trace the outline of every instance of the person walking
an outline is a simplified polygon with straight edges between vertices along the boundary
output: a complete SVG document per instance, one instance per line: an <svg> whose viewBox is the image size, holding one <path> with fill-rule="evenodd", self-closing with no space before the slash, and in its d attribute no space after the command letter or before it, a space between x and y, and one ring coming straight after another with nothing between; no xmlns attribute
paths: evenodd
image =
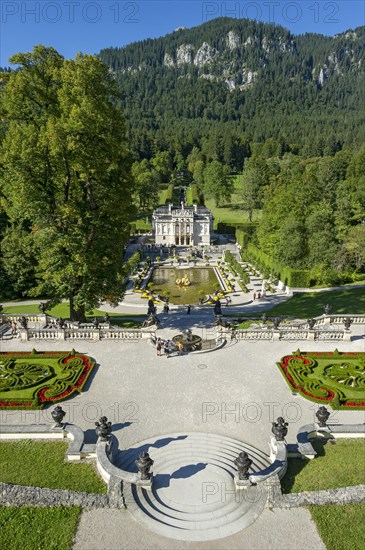
<svg viewBox="0 0 365 550"><path fill-rule="evenodd" d="M156 346L157 356L161 356L162 345L162 341L161 338L158 338L156 344Z"/></svg>
<svg viewBox="0 0 365 550"><path fill-rule="evenodd" d="M261 292L259 291L257 295L257 299L260 300L261 298Z"/></svg>
<svg viewBox="0 0 365 550"><path fill-rule="evenodd" d="M190 314L191 310L191 306L189 305L188 304L187 310L187 314Z"/></svg>
<svg viewBox="0 0 365 550"><path fill-rule="evenodd" d="M257 300L256 299L256 292L254 292L253 297L253 301Z"/></svg>
<svg viewBox="0 0 365 550"><path fill-rule="evenodd" d="M170 349L169 340L166 340L164 343L164 353L167 358L169 358L170 354Z"/></svg>

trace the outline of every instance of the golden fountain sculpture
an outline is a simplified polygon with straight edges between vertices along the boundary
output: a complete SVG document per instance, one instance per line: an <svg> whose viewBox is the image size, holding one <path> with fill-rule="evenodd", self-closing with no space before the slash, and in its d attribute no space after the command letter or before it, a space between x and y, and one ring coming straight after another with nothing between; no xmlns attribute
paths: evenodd
<svg viewBox="0 0 365 550"><path fill-rule="evenodd" d="M190 286L191 284L191 282L188 276L186 275L180 279L176 279L175 284L178 286Z"/></svg>

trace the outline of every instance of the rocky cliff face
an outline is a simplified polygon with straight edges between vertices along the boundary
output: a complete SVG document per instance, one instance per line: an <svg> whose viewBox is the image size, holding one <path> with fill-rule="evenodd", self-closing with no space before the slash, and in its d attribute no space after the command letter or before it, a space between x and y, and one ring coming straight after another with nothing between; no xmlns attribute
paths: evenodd
<svg viewBox="0 0 365 550"><path fill-rule="evenodd" d="M123 52L132 52L140 43L138 62L110 69L115 73L133 74L147 70L154 70L160 67L165 71L173 70L177 72L176 78L201 78L222 83L229 91L236 89L243 90L266 78L271 73L280 74L280 79L284 82L295 79L303 82L314 81L321 89L333 76L342 77L350 70L361 72L365 62L364 31L362 27L331 38L318 35L306 35L296 38L284 28L240 20L233 23L231 28L227 28L229 20L215 20L194 29L179 29L163 38L130 45L119 51L123 59ZM134 58L134 55L126 55L125 60ZM209 32L202 32L208 26ZM216 26L217 32L212 32ZM313 48L309 45L312 40Z"/></svg>

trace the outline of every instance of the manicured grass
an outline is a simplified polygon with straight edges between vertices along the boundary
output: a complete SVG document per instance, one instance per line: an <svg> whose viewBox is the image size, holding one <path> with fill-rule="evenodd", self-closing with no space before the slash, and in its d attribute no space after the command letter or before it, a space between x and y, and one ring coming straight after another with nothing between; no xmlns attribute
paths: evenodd
<svg viewBox="0 0 365 550"><path fill-rule="evenodd" d="M327 549L334 550L361 550L364 548L365 503L337 505L309 506L309 509L318 529L320 535Z"/></svg>
<svg viewBox="0 0 365 550"><path fill-rule="evenodd" d="M106 485L99 476L93 464L87 463L65 463L65 454L68 447L67 443L60 442L21 440L17 441L0 441L0 478L1 482L40 487L97 493L107 493Z"/></svg>
<svg viewBox="0 0 365 550"><path fill-rule="evenodd" d="M216 229L219 222L227 224L234 223L248 223L248 215L247 211L242 209L241 204L236 194L232 194L232 199L230 204L223 205L222 207L216 207L214 199L209 198L205 200L205 206L210 209L213 213L214 219L214 228ZM254 210L252 220L253 222L257 222L261 217L261 210Z"/></svg>
<svg viewBox="0 0 365 550"><path fill-rule="evenodd" d="M146 316L139 314L135 315L131 314L124 314L112 312L108 312L108 315L113 318L112 323L126 328L130 326L140 327L138 320L143 320ZM4 313L9 313L22 315L25 314L40 314L39 308L37 304L32 304L28 305L10 306L4 308ZM70 312L68 303L61 303L56 306L47 312L50 315L56 317L61 317L65 319L69 319ZM90 323L95 316L103 318L105 316L105 312L95 309L86 313L89 318Z"/></svg>
<svg viewBox="0 0 365 550"><path fill-rule="evenodd" d="M331 304L331 313L344 314L365 314L365 288L352 288L347 289L314 293L308 293L298 294L287 301L276 306L266 313L270 316L290 316L300 318L306 318L318 316L323 314L323 306L327 304Z"/></svg>
<svg viewBox="0 0 365 550"><path fill-rule="evenodd" d="M8 550L40 550L44 549L51 550L71 550L73 539L75 535L81 511L81 507L71 507L37 508L25 506L23 507L0 507L0 528L2 543L2 547Z"/></svg>
<svg viewBox="0 0 365 550"><path fill-rule="evenodd" d="M293 493L307 491L315 491L325 489L332 489L354 485L365 484L365 439L343 439L336 440L336 444L334 445L321 439L314 439L310 441L318 454L316 458L312 460L305 460L298 458L289 459L287 472L281 482L284 493Z"/></svg>

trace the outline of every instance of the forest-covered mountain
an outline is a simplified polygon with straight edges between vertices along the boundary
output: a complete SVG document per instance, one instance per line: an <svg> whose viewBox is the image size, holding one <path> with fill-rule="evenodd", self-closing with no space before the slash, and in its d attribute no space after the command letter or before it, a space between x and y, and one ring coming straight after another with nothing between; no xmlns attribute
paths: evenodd
<svg viewBox="0 0 365 550"><path fill-rule="evenodd" d="M345 146L353 146L365 141L365 26L331 37L315 34L295 36L283 27L244 19L218 18L191 29L180 29L162 38L140 41L121 48L106 48L99 53L102 61L109 66L119 86L123 111L127 122L132 148L138 150L141 156L152 156L157 150L166 149L186 157L194 146L201 147L202 140L214 133L229 133L233 143L240 145L243 141L262 142L269 138L277 139L284 148L298 151L309 156L331 154ZM231 167L242 168L240 155L233 155L230 161Z"/></svg>

